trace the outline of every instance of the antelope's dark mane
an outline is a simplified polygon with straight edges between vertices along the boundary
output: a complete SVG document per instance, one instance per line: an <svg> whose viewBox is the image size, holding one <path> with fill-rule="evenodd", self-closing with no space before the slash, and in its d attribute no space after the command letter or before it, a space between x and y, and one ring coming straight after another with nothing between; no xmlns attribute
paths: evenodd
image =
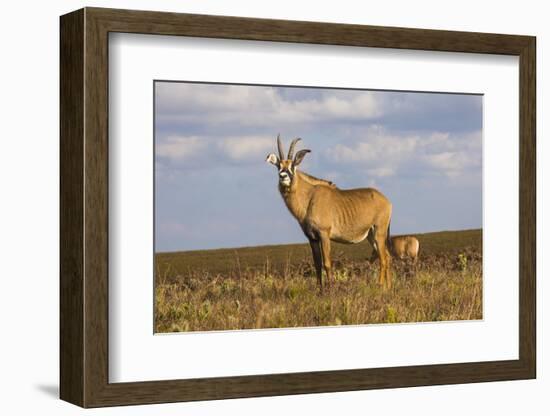
<svg viewBox="0 0 550 416"><path fill-rule="evenodd" d="M301 177L303 179L307 182L313 185L318 185L327 186L332 188L336 188L337 187L333 182L326 180L317 178L302 171L298 171L298 173Z"/></svg>

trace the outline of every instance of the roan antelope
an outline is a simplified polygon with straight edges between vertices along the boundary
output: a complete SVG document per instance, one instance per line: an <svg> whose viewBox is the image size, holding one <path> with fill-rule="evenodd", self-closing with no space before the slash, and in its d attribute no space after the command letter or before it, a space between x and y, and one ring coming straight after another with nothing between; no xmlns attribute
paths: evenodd
<svg viewBox="0 0 550 416"><path fill-rule="evenodd" d="M418 259L419 249L419 242L417 238L413 236L396 236L391 238L391 242L390 251L396 258L403 260L409 257L412 261L413 265L415 265Z"/></svg>
<svg viewBox="0 0 550 416"><path fill-rule="evenodd" d="M294 149L300 138L296 138L291 142L288 155L285 159L282 143L278 134L277 140L278 156L271 152L265 160L278 168L279 190L290 213L296 218L309 242L311 247L319 288L323 291L322 274L323 267L327 276L326 285L330 288L333 278L330 253L331 241L343 243L358 243L367 238L378 254L380 265L379 283L386 288L391 288L391 277L390 268L391 258L388 248L389 230L392 211L392 204L382 193L372 188L342 190L337 187L332 182L316 178L296 169L310 150L306 149L298 151L294 157Z"/></svg>

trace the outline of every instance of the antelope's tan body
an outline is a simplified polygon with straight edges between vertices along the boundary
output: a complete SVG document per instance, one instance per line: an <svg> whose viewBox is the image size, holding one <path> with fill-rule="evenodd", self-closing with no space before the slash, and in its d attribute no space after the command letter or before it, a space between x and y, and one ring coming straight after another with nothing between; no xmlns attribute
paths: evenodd
<svg viewBox="0 0 550 416"><path fill-rule="evenodd" d="M391 287L390 263L391 259L388 247L389 229L392 211L392 204L381 192L371 188L365 188L342 190L329 181L316 178L298 170L297 167L309 150L300 150L293 159L293 150L298 138L291 143L288 157L285 159L280 140L278 137L279 157L274 154L269 154L267 160L279 168L279 190L288 209L298 222L309 241L315 265L317 277L321 290L323 289L322 271L324 267L327 277L327 285L330 286L333 279L330 251L331 241L343 243L358 243L367 238L374 248L380 260L380 284L387 288Z"/></svg>

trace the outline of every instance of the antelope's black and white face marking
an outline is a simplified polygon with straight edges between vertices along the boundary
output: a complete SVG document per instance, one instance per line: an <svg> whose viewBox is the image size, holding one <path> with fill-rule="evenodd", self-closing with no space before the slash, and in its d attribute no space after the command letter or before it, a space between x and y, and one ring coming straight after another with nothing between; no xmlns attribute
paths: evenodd
<svg viewBox="0 0 550 416"><path fill-rule="evenodd" d="M295 169L292 164L291 160L285 160L280 163L279 168L279 183L286 187L290 186L294 177Z"/></svg>
<svg viewBox="0 0 550 416"><path fill-rule="evenodd" d="M289 187L292 183L292 181L295 175L295 165L292 160L286 159L281 161L274 153L268 155L266 159L267 162L272 164L277 167L278 171L279 178L279 182L282 186Z"/></svg>
<svg viewBox="0 0 550 416"><path fill-rule="evenodd" d="M279 183L284 186L290 186L292 183L292 178L293 180L296 173L296 169L292 161L288 159L284 160L280 160L274 153L270 153L267 157L265 161L277 167L277 169L279 172Z"/></svg>

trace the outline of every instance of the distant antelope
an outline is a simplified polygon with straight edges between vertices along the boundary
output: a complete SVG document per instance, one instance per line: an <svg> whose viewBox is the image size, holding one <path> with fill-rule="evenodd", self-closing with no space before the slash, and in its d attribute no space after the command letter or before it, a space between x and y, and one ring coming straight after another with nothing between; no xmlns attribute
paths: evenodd
<svg viewBox="0 0 550 416"><path fill-rule="evenodd" d="M394 256L402 260L406 258L410 258L415 266L418 259L419 249L419 242L417 238L413 236L396 236L391 238L391 242L390 251Z"/></svg>
<svg viewBox="0 0 550 416"><path fill-rule="evenodd" d="M306 149L298 151L294 158L294 148L300 137L291 142L288 155L285 159L281 137L277 136L278 156L271 152L265 160L278 168L279 190L288 209L298 222L309 241L314 261L318 283L321 291L323 290L322 269L324 268L327 278L326 284L330 288L333 277L330 253L330 241L344 243L358 243L367 238L378 254L380 261L379 283L386 288L391 288L391 278L390 267L391 257L387 247L392 209L392 204L383 194L372 188L342 190L336 187L332 182L316 178L296 169L310 150Z"/></svg>

